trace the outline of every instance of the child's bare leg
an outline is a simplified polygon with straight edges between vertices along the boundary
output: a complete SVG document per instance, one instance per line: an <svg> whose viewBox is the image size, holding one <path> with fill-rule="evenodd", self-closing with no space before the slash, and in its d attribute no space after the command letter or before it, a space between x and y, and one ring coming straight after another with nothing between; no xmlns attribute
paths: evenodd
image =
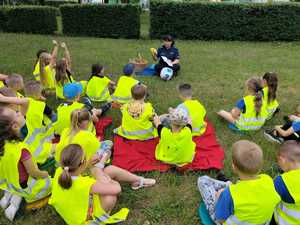
<svg viewBox="0 0 300 225"><path fill-rule="evenodd" d="M216 113L230 123L234 123L233 124L236 122L236 118L235 118L231 115L233 114L224 110L220 110L220 111Z"/></svg>
<svg viewBox="0 0 300 225"><path fill-rule="evenodd" d="M100 198L101 206L104 211L108 213L110 213L115 206L117 202L117 196L115 195L105 195L103 196L99 196Z"/></svg>
<svg viewBox="0 0 300 225"><path fill-rule="evenodd" d="M114 180L116 180L122 182L128 182L132 184L134 186L138 186L142 178L121 168L114 166L113 167L112 165L105 168L104 167L104 172L108 175ZM155 184L155 180L153 179L149 179L145 178L144 180L144 184L147 186L151 186Z"/></svg>

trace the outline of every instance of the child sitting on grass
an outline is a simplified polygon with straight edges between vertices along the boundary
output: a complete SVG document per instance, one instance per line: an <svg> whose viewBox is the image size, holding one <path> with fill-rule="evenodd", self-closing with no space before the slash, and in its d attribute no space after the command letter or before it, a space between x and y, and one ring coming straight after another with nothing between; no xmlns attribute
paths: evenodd
<svg viewBox="0 0 300 225"><path fill-rule="evenodd" d="M286 118L285 117L286 123L283 125L276 125L274 129L266 130L264 133L265 137L270 140L279 143L281 143L288 140L295 140L300 141L300 105L299 105L296 110L296 115L291 115Z"/></svg>
<svg viewBox="0 0 300 225"><path fill-rule="evenodd" d="M174 109L171 113L169 117L171 125L171 129L167 128L162 125L158 116L154 116L154 123L157 128L160 139L159 143L156 148L155 153L155 158L163 162L179 166L183 166L188 163L192 163L195 153L196 145L192 139L192 129L191 122L189 118L186 113L181 109Z"/></svg>
<svg viewBox="0 0 300 225"><path fill-rule="evenodd" d="M56 119L56 115L51 108L47 106L41 93L41 86L39 81L31 81L26 84L25 89L26 98L18 98L12 97L0 96L0 102L4 102L13 104L20 105L21 111L26 117L26 122L25 126L21 130L24 137L24 142L28 144L32 153L32 154L38 163L44 163L48 158L54 150L55 146L51 144L51 140L54 136L54 131L51 127L51 123Z"/></svg>
<svg viewBox="0 0 300 225"><path fill-rule="evenodd" d="M295 141L287 141L281 145L278 154L278 163L280 167L284 172L284 173L276 177L274 181L275 188L281 198L281 202L277 206L274 213L276 224L299 224L300 218L300 187L299 183L300 179L300 143Z"/></svg>
<svg viewBox="0 0 300 225"><path fill-rule="evenodd" d="M265 174L260 174L263 164L263 153L260 147L254 143L246 140L242 140L233 144L232 149L232 168L234 173L238 175L239 181L235 184L226 183L221 181L215 180L207 176L198 177L198 186L203 200L207 210L213 221L218 224L266 224L271 221L274 209L279 202L280 198L276 191L271 177Z"/></svg>
<svg viewBox="0 0 300 225"><path fill-rule="evenodd" d="M77 109L72 112L71 117L71 126L64 129L60 138L60 142L57 145L55 155L56 162L60 162L60 155L62 151L67 145L72 144L79 144L85 152L87 159L89 159L96 154L101 155L105 152L110 151L113 145L112 141L108 140L100 142L93 132L87 131L91 123L92 125L92 116L88 109L85 108L81 109Z"/></svg>
<svg viewBox="0 0 300 225"><path fill-rule="evenodd" d="M279 108L279 104L276 98L276 94L277 90L278 82L277 74L273 72L266 72L262 78L262 83L264 96L264 100L267 101L267 107L268 115L268 119L271 119L276 112L278 112Z"/></svg>
<svg viewBox="0 0 300 225"><path fill-rule="evenodd" d="M53 188L51 197L49 202L61 216L67 224L77 225L88 224L107 224L118 223L127 219L128 209L124 208L112 215L110 215L116 204L119 193L122 191L119 182L126 182L131 184L132 189L138 189L144 187L150 187L156 185L156 180L138 176L115 166L99 167L98 168L99 162L95 156L92 160L87 159L84 151L78 144L72 144L65 147L61 154L60 166L56 171L53 183ZM84 176L83 174L88 168L94 177ZM102 174L96 178L93 174Z"/></svg>
<svg viewBox="0 0 300 225"><path fill-rule="evenodd" d="M94 108L89 101L85 101L85 103L86 104L78 102L80 101L80 97L83 90L82 84L78 83L69 83L65 85L64 86L63 91L65 99L66 99L64 103L60 104L57 109L57 120L55 124L54 123L55 132L56 134L61 135L62 131L66 128L70 127L71 123L71 114L74 110L79 109L86 108L90 111L92 115L92 119L94 123L98 122L100 116L108 110L110 109L111 105L110 103L106 104L102 106L98 109ZM93 124L92 123L88 130L95 132L95 129Z"/></svg>
<svg viewBox="0 0 300 225"><path fill-rule="evenodd" d="M197 100L193 99L192 94L193 96L192 87L190 84L183 84L178 87L179 95L179 96L183 103L177 106L177 109L181 109L191 118L192 122L192 135L195 136L199 136L203 134L205 132L206 128L205 115L206 117L206 111L203 105ZM170 112L174 109L170 108L169 110Z"/></svg>
<svg viewBox="0 0 300 225"><path fill-rule="evenodd" d="M110 80L108 77L104 76L104 69L102 65L98 64L93 64L92 67L92 74L89 79L87 84L86 93L86 94L92 101L99 102L111 101L110 90L109 92L110 87L114 86L115 82Z"/></svg>
<svg viewBox="0 0 300 225"><path fill-rule="evenodd" d="M132 100L131 92L131 88L135 85L139 83L139 81L134 78L133 77L134 69L134 65L132 64L128 64L124 66L123 71L123 75L119 79L115 90L112 97L113 101L117 102L118 103L123 104L127 103L131 100Z"/></svg>
<svg viewBox="0 0 300 225"><path fill-rule="evenodd" d="M263 95L261 83L261 79L257 77L252 77L246 81L246 96L239 100L234 108L229 112L222 110L216 113L224 119L229 122L233 129L241 131L253 131L258 130L264 125L266 120L268 116L267 107L267 102L263 100Z"/></svg>
<svg viewBox="0 0 300 225"><path fill-rule="evenodd" d="M151 103L145 102L145 98L147 94L147 87L141 84L137 84L132 87L131 91L133 100L126 104L122 106L121 110L122 114L122 119L121 126L115 129L114 133L127 139L134 140L148 140L157 137L157 131L153 124L153 118L155 113Z"/></svg>
<svg viewBox="0 0 300 225"><path fill-rule="evenodd" d="M4 214L12 222L18 210L23 197L25 198L26 202L33 202L48 196L51 192L51 181L48 172L39 170L32 154L29 146L22 142L20 130L25 124L25 118L21 113L6 107L0 109L0 168L0 178L2 181L0 189L8 191L1 200L0 205L5 210Z"/></svg>

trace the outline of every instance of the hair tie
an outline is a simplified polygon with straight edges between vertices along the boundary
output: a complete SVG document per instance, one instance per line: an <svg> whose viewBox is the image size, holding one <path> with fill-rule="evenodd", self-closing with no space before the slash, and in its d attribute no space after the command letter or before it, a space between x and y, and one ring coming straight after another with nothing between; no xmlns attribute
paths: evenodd
<svg viewBox="0 0 300 225"><path fill-rule="evenodd" d="M64 170L68 172L69 171L69 167L67 166L63 168Z"/></svg>

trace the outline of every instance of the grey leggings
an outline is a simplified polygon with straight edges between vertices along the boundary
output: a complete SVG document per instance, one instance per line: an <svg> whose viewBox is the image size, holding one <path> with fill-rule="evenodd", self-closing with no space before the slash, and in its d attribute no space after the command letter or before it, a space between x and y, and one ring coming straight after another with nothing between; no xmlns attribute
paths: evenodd
<svg viewBox="0 0 300 225"><path fill-rule="evenodd" d="M225 182L221 181L211 178L208 176L202 176L198 178L198 187L204 203L208 211L210 216L212 219L216 224L221 224L217 222L216 221L215 215L215 211L216 201L217 203L216 195L217 191L228 186L229 186L230 182Z"/></svg>

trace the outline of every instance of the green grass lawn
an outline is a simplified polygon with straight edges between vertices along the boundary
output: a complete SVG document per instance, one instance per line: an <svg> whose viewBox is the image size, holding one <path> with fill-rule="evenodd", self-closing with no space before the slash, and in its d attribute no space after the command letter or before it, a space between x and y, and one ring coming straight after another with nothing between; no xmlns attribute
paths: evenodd
<svg viewBox="0 0 300 225"><path fill-rule="evenodd" d="M265 159L264 171L276 175L271 169L275 162L275 155L278 145L267 142L264 138L262 131L246 136L237 135L227 129L226 123L218 118L214 112L222 108L229 110L238 99L243 96L244 86L244 81L252 75L261 75L267 71L276 71L279 75L279 85L278 98L281 104L281 111L277 117L267 123L266 128L282 122L282 116L294 111L295 105L300 103L299 86L300 77L299 73L300 49L300 44L296 42L292 43L259 43L237 42L217 42L183 41L178 40L176 44L180 50L182 70L179 76L169 82L165 82L156 77L138 77L148 85L150 94L149 100L154 106L158 113L165 113L168 107L177 105L180 101L176 93L176 88L178 84L185 82L192 83L194 91L194 97L200 100L206 108L208 118L214 125L220 142L226 151L225 172L227 176L234 178L231 169L231 144L242 138L252 140L263 147ZM68 44L73 60L74 77L78 79L86 79L89 74L91 64L99 61L105 65L107 73L113 73L113 79L117 80L123 65L127 63L129 58L134 58L139 52L151 62L149 47L157 47L161 44L159 40L131 40L61 37L15 34L0 34L0 73L16 73L23 74L26 80L33 79L32 72L36 51L41 48L51 48L51 40L55 38ZM204 173L196 172L182 175L170 172L165 174L153 173L145 174L158 179L157 187L135 191L130 190L129 186L125 185L116 208L127 207L131 210L128 220L123 224L132 225L142 225L148 220L151 225L190 225L199 224L197 209L200 200L200 196L197 190L196 181L199 175ZM65 224L50 206L33 213L27 213L17 218L14 224L28 225L33 224ZM114 126L120 123L120 115L114 111ZM10 224L4 217L1 210L0 224Z"/></svg>

